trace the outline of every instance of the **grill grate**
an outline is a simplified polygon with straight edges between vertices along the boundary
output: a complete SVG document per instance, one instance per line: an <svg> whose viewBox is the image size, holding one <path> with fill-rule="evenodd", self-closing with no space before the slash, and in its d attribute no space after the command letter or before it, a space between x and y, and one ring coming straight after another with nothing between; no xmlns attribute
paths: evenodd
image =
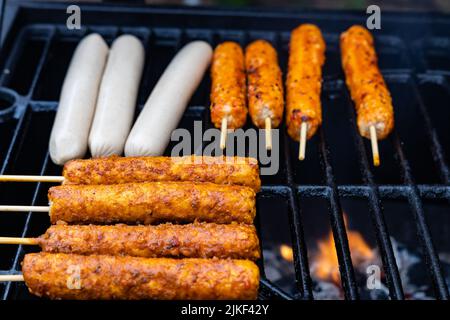
<svg viewBox="0 0 450 320"><path fill-rule="evenodd" d="M245 45L254 39L263 38L273 43L278 51L282 68L285 74L290 30L301 22L314 22L322 28L327 42L327 60L324 71L324 125L308 144L307 159L300 164L296 159L298 146L290 140L281 127L280 172L274 176L263 177L262 191L258 196L258 207L262 199L274 196L281 197L286 203L293 253L297 294L285 293L266 277L263 259L259 262L262 274L260 295L261 299L313 299L313 285L305 240L304 214L300 197L326 199L339 263L342 285L346 299L358 299L360 295L351 258L341 205L342 198L355 198L366 200L382 261L391 300L405 298L382 205L385 199L399 199L407 202L413 215L417 235L437 299L449 299L449 292L432 239L422 201L426 199L442 199L448 204L450 193L448 126L439 125L439 113L445 112L450 96L449 73L449 44L450 17L437 15L421 16L383 13L383 30L376 33L377 50L382 70L394 99L397 128L387 141L381 143L382 168L374 170L368 159L370 147L357 133L354 110L343 80L338 47L339 33L354 23L364 24L363 15L349 12L298 12L231 11L202 9L137 8L87 5L82 7L84 29L75 32L65 29L65 6L58 4L22 4L8 34L2 54L3 72L0 77L0 149L1 173L56 175L62 171L49 160L47 145L59 93L66 69L78 41L88 32L99 32L109 43L121 33L130 33L139 37L146 46L147 60L138 100L140 108L170 59L183 44L195 39L203 39L214 45L225 40L233 40ZM0 215L0 235L17 236L35 236L43 233L49 224L47 217L41 214L5 214ZM40 205L45 204L48 184L0 184L0 203ZM179 125L192 131L194 120L203 120L203 130L212 127L209 117L209 76L205 76ZM20 263L25 253L36 249L19 246L5 246L0 253L0 274L20 273ZM2 299L31 299L24 284L9 283L0 285ZM439 100L432 111L422 88L429 83L447 100ZM256 223L260 231L265 228L259 214ZM4 103L12 102L11 106L3 108Z"/></svg>

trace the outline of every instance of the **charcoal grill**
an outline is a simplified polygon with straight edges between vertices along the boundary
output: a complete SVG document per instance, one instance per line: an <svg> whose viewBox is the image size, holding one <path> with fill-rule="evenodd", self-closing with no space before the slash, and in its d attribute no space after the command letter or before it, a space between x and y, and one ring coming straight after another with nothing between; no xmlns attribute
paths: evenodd
<svg viewBox="0 0 450 320"><path fill-rule="evenodd" d="M23 2L15 6L13 19L7 19L4 31L6 37L1 53L2 73L0 77L0 152L1 174L28 174L59 175L62 171L49 160L47 145L61 85L73 51L77 43L87 32L99 32L109 43L121 33L132 33L142 40L147 50L147 60L138 100L141 109L151 89L171 58L182 45L194 39L203 39L214 45L225 40L233 40L245 45L252 40L262 38L272 42L278 51L282 68L285 75L290 30L302 22L315 23L323 30L327 46L327 60L324 69L323 103L324 125L307 145L307 159L301 163L296 160L298 148L281 127L280 171L277 175L262 177L262 191L258 196L258 211L269 210L273 215L287 215L294 257L296 294L286 293L265 277L263 258L259 264L262 273L260 299L313 299L311 276L304 236L304 225L301 198L323 199L328 205L329 220L335 241L345 299L355 300L359 298L340 202L345 197L365 200L380 252L391 299L405 299L382 206L383 199L399 199L409 204L417 238L421 247L436 298L449 299L449 291L429 227L423 201L427 199L440 199L448 205L450 190L449 156L450 152L450 83L450 16L431 14L382 13L382 30L374 32L382 71L392 93L396 116L396 128L391 136L380 144L382 166L377 170L370 162L370 145L357 134L354 111L340 67L339 34L353 24L365 24L364 12L231 10L202 8L156 7L135 7L111 5L81 5L83 30L69 31L65 26L67 4ZM35 236L44 233L49 224L48 217L39 213L17 214L0 214L0 234L6 236ZM3 183L0 187L0 204L44 205L49 184L41 183L29 184ZM212 127L209 115L209 76L205 76L179 126L192 130L194 120L202 120L204 129ZM36 249L19 246L3 246L0 251L0 274L15 274L20 272L20 263L25 253ZM3 299L33 299L23 283L0 284L0 292ZM274 197L281 198L287 204L284 209L274 206L261 208L261 202ZM266 227L258 214L256 223L260 231Z"/></svg>

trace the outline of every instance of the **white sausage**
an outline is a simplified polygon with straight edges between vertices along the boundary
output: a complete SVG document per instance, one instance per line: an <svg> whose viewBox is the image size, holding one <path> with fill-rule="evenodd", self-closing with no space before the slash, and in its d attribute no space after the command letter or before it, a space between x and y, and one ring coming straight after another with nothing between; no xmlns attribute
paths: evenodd
<svg viewBox="0 0 450 320"><path fill-rule="evenodd" d="M201 41L195 41L184 46L174 58L166 69L153 90L135 124L126 142L125 151L125 156L155 156L162 155L169 142L172 132L177 126L191 97L201 81L205 72L209 65L212 57L212 48L208 43Z"/></svg>
<svg viewBox="0 0 450 320"><path fill-rule="evenodd" d="M114 155L121 155L132 124L140 81L144 64L144 57L145 53L144 48L140 40L131 35L122 35L113 42L109 54L106 66L101 83L95 114L89 137L89 145L90 151L93 157L102 157Z"/></svg>
<svg viewBox="0 0 450 320"><path fill-rule="evenodd" d="M94 114L98 92L109 49L108 46L100 35L96 34L91 34L82 39L77 47L73 56L63 84L58 108L51 134L49 146L50 156L54 163L61 165L69 160L83 157L87 150L89 132Z"/></svg>

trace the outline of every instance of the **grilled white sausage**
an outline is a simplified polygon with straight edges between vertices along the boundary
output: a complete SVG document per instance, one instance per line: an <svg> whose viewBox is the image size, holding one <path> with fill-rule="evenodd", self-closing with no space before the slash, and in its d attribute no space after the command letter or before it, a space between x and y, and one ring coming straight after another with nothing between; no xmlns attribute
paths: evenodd
<svg viewBox="0 0 450 320"><path fill-rule="evenodd" d="M212 58L212 49L210 45L203 41L195 41L186 45L173 59L163 74L154 88L143 109L131 131L126 143L125 150L125 156L155 156L162 155L170 139L172 131L176 128L191 97L201 81L206 70Z"/></svg>
<svg viewBox="0 0 450 320"><path fill-rule="evenodd" d="M51 134L49 146L50 156L54 163L62 165L69 160L83 157L87 151L88 141L88 136L95 110L98 92L109 50L107 45L101 36L97 34L92 34L85 37L78 45L73 56L63 84L58 108Z"/></svg>
<svg viewBox="0 0 450 320"><path fill-rule="evenodd" d="M102 79L94 118L89 137L89 145L90 151L93 157L102 157L122 154L126 140L130 131L133 119L138 91L143 68L145 51L140 40L131 35L122 35L113 42L109 54L104 74Z"/></svg>

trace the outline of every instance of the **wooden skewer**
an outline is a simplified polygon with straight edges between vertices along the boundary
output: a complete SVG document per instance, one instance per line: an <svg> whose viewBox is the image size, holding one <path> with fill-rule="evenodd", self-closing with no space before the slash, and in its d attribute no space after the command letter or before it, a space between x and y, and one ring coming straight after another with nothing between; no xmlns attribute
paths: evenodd
<svg viewBox="0 0 450 320"><path fill-rule="evenodd" d="M302 122L300 132L300 139L299 156L299 160L301 161L305 159L306 142L307 134L307 124L306 122Z"/></svg>
<svg viewBox="0 0 450 320"><path fill-rule="evenodd" d="M19 275L0 275L0 282L23 282L24 280L24 278L22 274L17 274Z"/></svg>
<svg viewBox="0 0 450 320"><path fill-rule="evenodd" d="M38 243L36 239L34 238L30 238L10 237L0 237L0 244L5 244L24 245L37 245Z"/></svg>
<svg viewBox="0 0 450 320"><path fill-rule="evenodd" d="M64 181L64 177L62 176L49 176L29 175L0 175L0 182L57 182L59 183Z"/></svg>
<svg viewBox="0 0 450 320"><path fill-rule="evenodd" d="M225 149L226 145L227 131L227 119L226 117L222 119L221 128L220 146L220 147L222 150Z"/></svg>
<svg viewBox="0 0 450 320"><path fill-rule="evenodd" d="M266 146L266 150L272 150L272 143L271 126L271 118L269 117L268 116L265 120L265 130Z"/></svg>
<svg viewBox="0 0 450 320"><path fill-rule="evenodd" d="M50 208L50 206L33 206L5 205L0 205L0 212L49 212Z"/></svg>
<svg viewBox="0 0 450 320"><path fill-rule="evenodd" d="M380 165L380 160L379 153L378 144L375 126L371 125L369 129L370 129L370 133L371 143L373 158L373 163L376 167Z"/></svg>

